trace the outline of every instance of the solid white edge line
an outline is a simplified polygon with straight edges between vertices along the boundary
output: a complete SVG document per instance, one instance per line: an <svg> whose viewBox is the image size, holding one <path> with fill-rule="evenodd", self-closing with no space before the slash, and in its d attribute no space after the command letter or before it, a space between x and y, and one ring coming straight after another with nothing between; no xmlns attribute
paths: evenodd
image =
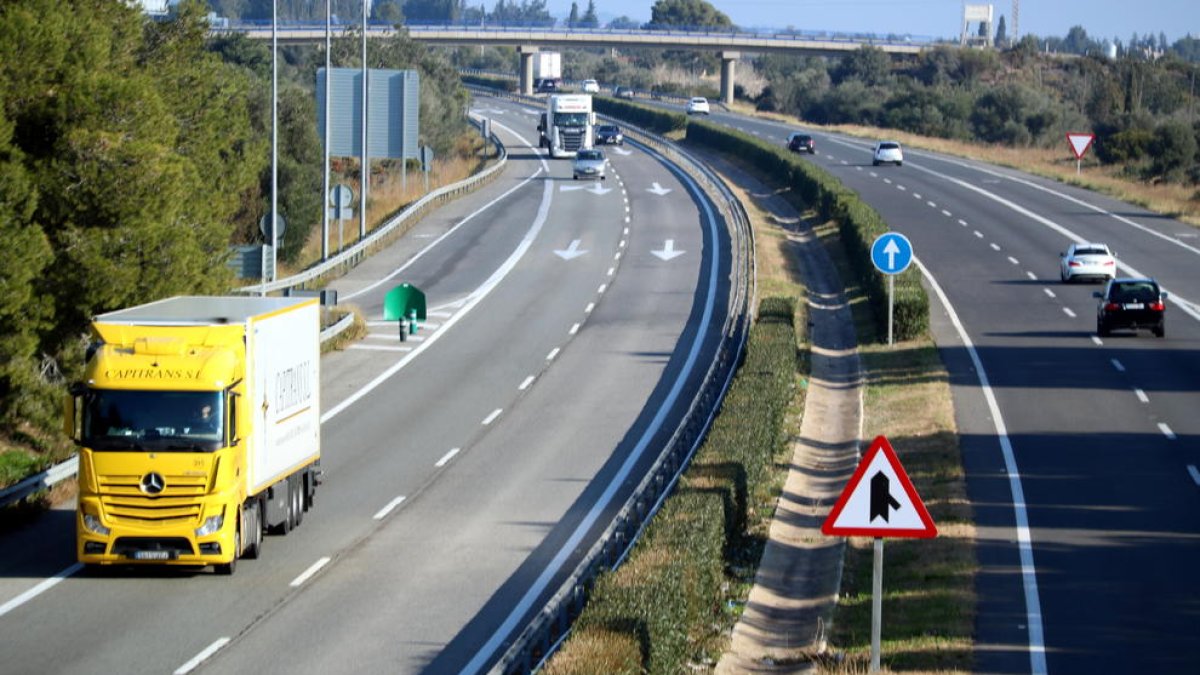
<svg viewBox="0 0 1200 675"><path fill-rule="evenodd" d="M491 412L482 422L482 425L486 426L489 425L497 419L502 413L502 409L498 408Z"/></svg>
<svg viewBox="0 0 1200 675"><path fill-rule="evenodd" d="M673 385L641 437L603 492L596 500L553 558L543 569L535 581L529 585L521 599L512 606L508 615L484 645L459 672L463 674L474 674L498 651L502 643L516 627L521 618L529 611L538 596L542 594L580 544L585 535L608 508L619 487L626 481L661 428L669 411L673 408L696 364L706 334L712 321L718 276L717 256L711 256L707 277L707 301L689 353ZM711 239L717 241L716 218L710 204L702 197L700 189L688 174L672 169L697 198L704 209Z"/></svg>
<svg viewBox="0 0 1200 675"><path fill-rule="evenodd" d="M14 609L22 605L83 569L83 563L76 563L48 578L1 605L0 606L0 618Z"/></svg>
<svg viewBox="0 0 1200 675"><path fill-rule="evenodd" d="M461 451L461 447L456 447L447 452L444 456L435 463L435 467L439 468L443 467Z"/></svg>
<svg viewBox="0 0 1200 675"><path fill-rule="evenodd" d="M398 496L373 515L373 520L381 520L387 517L390 513L393 510L403 502L407 498L404 496Z"/></svg>
<svg viewBox="0 0 1200 675"><path fill-rule="evenodd" d="M190 672L230 642L230 637L222 637L215 641L187 662L174 671L173 675L185 675Z"/></svg>
<svg viewBox="0 0 1200 675"><path fill-rule="evenodd" d="M1004 420L980 357L944 291L933 276L920 260L914 257L913 262L918 266L927 282L938 296L970 357L980 382L981 389L992 417L1002 452L1012 495L1016 530L1026 608L1031 674L1044 675L1047 671L1043 625L1033 556L1031 536L1022 485L1012 446Z"/></svg>
<svg viewBox="0 0 1200 675"><path fill-rule="evenodd" d="M314 563L306 570L293 580L289 585L292 587L299 587L307 581L322 568L330 562L331 558L326 556L321 558Z"/></svg>
<svg viewBox="0 0 1200 675"><path fill-rule="evenodd" d="M1188 465L1188 470L1194 482L1200 487L1200 472L1195 465Z"/></svg>
<svg viewBox="0 0 1200 675"><path fill-rule="evenodd" d="M523 391L529 387L535 380L534 376L531 375L526 377L524 381L519 385L518 389Z"/></svg>

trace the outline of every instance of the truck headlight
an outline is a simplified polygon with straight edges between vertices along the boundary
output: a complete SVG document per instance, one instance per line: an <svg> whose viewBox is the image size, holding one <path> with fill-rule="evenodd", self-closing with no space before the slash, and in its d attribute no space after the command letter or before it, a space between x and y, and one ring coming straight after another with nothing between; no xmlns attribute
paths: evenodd
<svg viewBox="0 0 1200 675"><path fill-rule="evenodd" d="M223 524L223 514L207 518L202 526L195 530L195 536L200 537L210 535L220 530Z"/></svg>
<svg viewBox="0 0 1200 675"><path fill-rule="evenodd" d="M103 526L100 519L96 516L89 513L84 513L83 518L85 527L93 533L105 536L109 535L111 531L110 528Z"/></svg>

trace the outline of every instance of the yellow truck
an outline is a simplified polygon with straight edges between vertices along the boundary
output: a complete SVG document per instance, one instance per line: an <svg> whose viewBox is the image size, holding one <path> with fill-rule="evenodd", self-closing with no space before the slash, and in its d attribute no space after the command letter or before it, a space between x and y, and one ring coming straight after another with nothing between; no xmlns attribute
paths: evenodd
<svg viewBox="0 0 1200 675"><path fill-rule="evenodd" d="M266 528L285 534L300 524L320 481L319 310L317 298L231 297L171 297L94 317L83 380L71 386L65 410L65 430L79 444L79 492L76 523L78 561L94 566L147 564L214 567L219 574L233 574L239 557L258 558Z"/></svg>

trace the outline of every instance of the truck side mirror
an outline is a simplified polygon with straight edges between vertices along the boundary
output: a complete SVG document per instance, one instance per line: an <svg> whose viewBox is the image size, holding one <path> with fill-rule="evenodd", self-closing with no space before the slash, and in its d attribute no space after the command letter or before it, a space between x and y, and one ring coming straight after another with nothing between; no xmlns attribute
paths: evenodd
<svg viewBox="0 0 1200 675"><path fill-rule="evenodd" d="M230 392L227 405L227 438L229 439L228 446L235 446L240 440L237 433L238 415L237 413L240 396L236 393Z"/></svg>
<svg viewBox="0 0 1200 675"><path fill-rule="evenodd" d="M82 387L76 384L69 387L68 392L64 397L63 401L64 407L64 422L63 431L66 436L77 444L80 442L80 437L77 418L78 400Z"/></svg>

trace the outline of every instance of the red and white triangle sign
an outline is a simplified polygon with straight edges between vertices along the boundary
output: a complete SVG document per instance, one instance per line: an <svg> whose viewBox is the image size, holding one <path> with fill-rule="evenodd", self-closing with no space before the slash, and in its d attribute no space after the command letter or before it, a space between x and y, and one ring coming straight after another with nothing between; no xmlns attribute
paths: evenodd
<svg viewBox="0 0 1200 675"><path fill-rule="evenodd" d="M1066 135L1075 156L1077 160L1081 159L1095 139L1095 135L1091 133L1080 133L1068 132Z"/></svg>
<svg viewBox="0 0 1200 675"><path fill-rule="evenodd" d="M925 538L937 537L937 528L887 439L882 435L875 438L822 526L822 533L833 536L851 536Z"/></svg>

